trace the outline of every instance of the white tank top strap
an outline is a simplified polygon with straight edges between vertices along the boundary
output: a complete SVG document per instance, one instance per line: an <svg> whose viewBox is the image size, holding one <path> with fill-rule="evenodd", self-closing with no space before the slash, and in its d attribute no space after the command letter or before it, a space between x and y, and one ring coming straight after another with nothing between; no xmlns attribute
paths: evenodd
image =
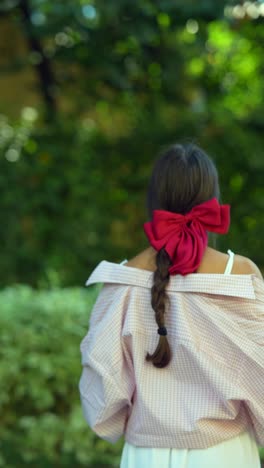
<svg viewBox="0 0 264 468"><path fill-rule="evenodd" d="M121 263L120 261L120 265L122 265L128 262L127 258L126 260L125 258Z"/></svg>
<svg viewBox="0 0 264 468"><path fill-rule="evenodd" d="M228 262L227 263L226 268L224 272L225 275L231 274L232 268L233 268L234 258L234 253L229 249L227 252L229 256Z"/></svg>

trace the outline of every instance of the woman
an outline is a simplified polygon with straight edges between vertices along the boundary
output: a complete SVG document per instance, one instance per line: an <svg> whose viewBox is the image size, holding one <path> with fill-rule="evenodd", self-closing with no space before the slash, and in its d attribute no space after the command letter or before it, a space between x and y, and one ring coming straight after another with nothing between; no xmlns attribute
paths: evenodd
<svg viewBox="0 0 264 468"><path fill-rule="evenodd" d="M264 445L264 282L258 267L250 260L229 251L227 255L208 246L208 232L227 233L229 226L229 205L220 205L217 171L211 159L198 146L177 144L168 148L156 162L150 181L147 200L150 221L143 225L150 246L131 260L117 264L102 260L87 281L87 285L99 282L104 284L92 312L89 331L81 343L83 369L79 384L83 413L89 425L98 436L113 443L123 435L125 439L120 468L207 468L256 468L261 467L257 445Z"/></svg>

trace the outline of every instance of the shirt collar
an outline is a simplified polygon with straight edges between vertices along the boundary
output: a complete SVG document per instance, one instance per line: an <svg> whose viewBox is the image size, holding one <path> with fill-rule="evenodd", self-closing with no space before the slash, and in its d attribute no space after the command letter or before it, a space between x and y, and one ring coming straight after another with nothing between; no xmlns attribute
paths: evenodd
<svg viewBox="0 0 264 468"><path fill-rule="evenodd" d="M231 296L252 299L256 298L253 281L254 275L240 275L208 274L189 274L185 276L179 275L171 276L167 288L168 291L179 292L208 293L206 294ZM103 260L97 266L90 275L85 284L87 286L96 283L114 283L141 287L151 289L153 280L153 272L110 262Z"/></svg>

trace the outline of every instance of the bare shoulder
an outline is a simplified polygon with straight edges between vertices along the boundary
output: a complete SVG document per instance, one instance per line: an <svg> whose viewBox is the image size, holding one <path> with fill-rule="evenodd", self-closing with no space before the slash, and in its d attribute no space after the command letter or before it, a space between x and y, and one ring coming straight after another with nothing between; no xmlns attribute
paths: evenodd
<svg viewBox="0 0 264 468"><path fill-rule="evenodd" d="M156 251L151 247L150 247L142 251L134 257L133 258L128 260L125 264L125 266L130 267L151 271L155 271L156 267L156 263L155 261L156 255Z"/></svg>
<svg viewBox="0 0 264 468"><path fill-rule="evenodd" d="M227 254L208 247L205 252L203 259L196 273L204 273L208 274L217 273L224 273L229 256L228 254ZM149 247L142 251L134 257L126 262L124 266L147 270L152 272L156 270L156 251L151 247ZM234 261L231 274L255 274L259 278L263 280L262 274L256 264L248 258L240 255L235 254Z"/></svg>
<svg viewBox="0 0 264 468"><path fill-rule="evenodd" d="M234 263L232 273L235 274L254 274L259 278L263 280L263 277L257 265L250 259L246 257L239 255L235 255L234 259Z"/></svg>

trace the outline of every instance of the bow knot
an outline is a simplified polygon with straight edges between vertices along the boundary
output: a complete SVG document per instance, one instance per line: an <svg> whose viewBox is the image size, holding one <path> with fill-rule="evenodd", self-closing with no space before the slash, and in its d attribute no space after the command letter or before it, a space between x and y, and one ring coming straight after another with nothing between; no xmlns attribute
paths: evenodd
<svg viewBox="0 0 264 468"><path fill-rule="evenodd" d="M195 217L194 213L190 212L184 215L184 221L186 224L192 221L193 221L193 220Z"/></svg>
<svg viewBox="0 0 264 468"><path fill-rule="evenodd" d="M194 272L198 267L208 243L208 238L207 231L223 234L227 232L230 224L230 205L220 205L217 199L214 198L194 207L193 209L184 215L163 210L154 210L152 221L144 223L144 230L152 246L158 251L162 248L165 248L172 262L169 273L173 275L178 273L184 275Z"/></svg>

